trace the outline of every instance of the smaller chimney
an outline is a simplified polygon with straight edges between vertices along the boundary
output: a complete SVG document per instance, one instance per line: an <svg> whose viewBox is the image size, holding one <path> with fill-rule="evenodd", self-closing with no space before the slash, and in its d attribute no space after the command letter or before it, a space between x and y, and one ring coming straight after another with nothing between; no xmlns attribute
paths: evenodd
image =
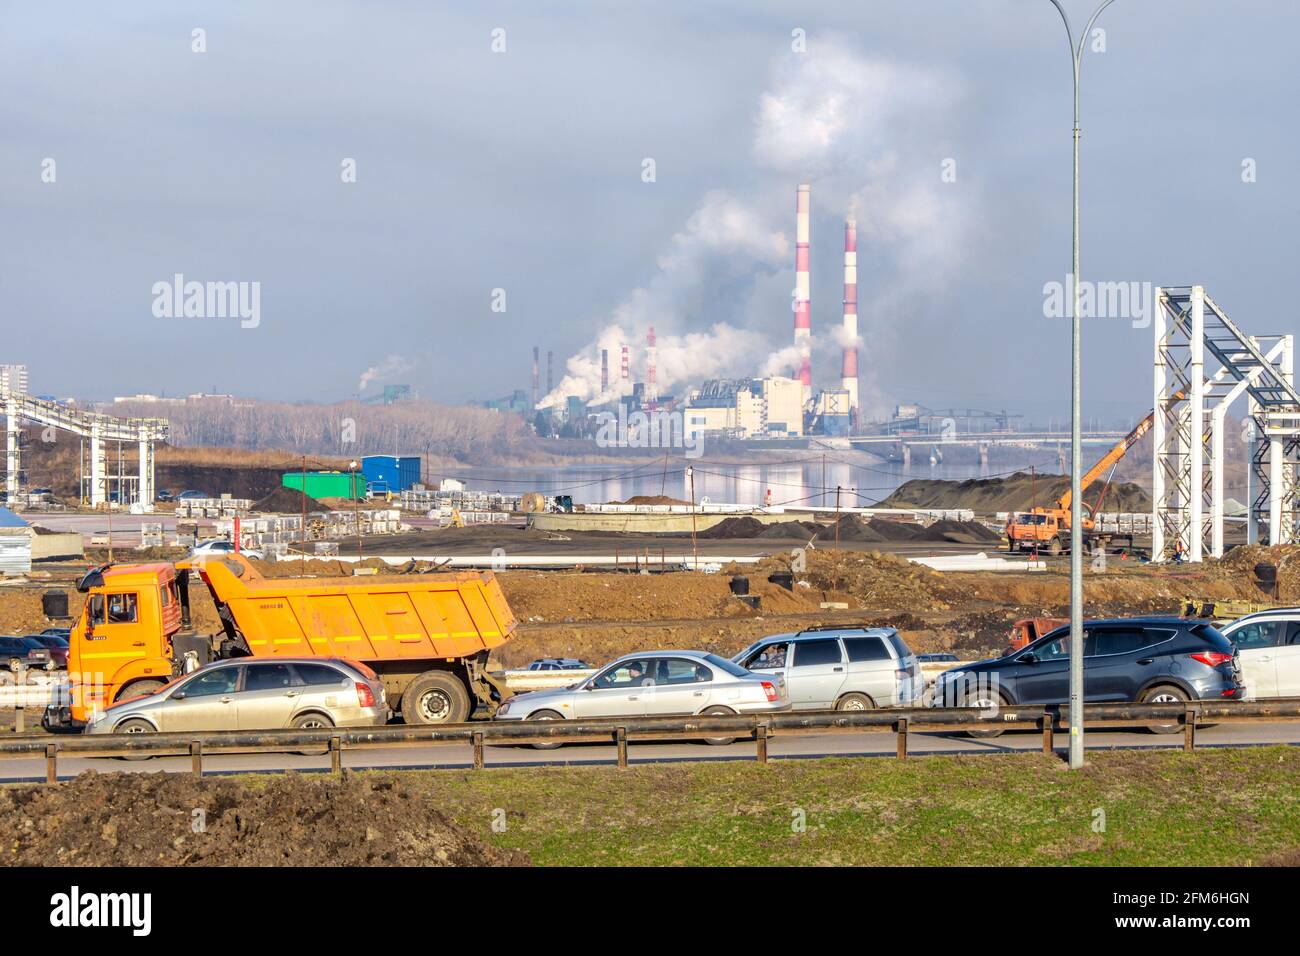
<svg viewBox="0 0 1300 956"><path fill-rule="evenodd" d="M647 363L646 400L648 407L653 411L657 406L657 371L656 366L657 358L656 337L654 327L650 325L647 337Z"/></svg>
<svg viewBox="0 0 1300 956"><path fill-rule="evenodd" d="M629 381L629 351L628 346L624 345L621 351L621 379L625 387Z"/></svg>
<svg viewBox="0 0 1300 956"><path fill-rule="evenodd" d="M601 349L601 382L600 389L602 397L608 393L609 385L608 349Z"/></svg>
<svg viewBox="0 0 1300 956"><path fill-rule="evenodd" d="M540 399L539 391L540 387L540 371L539 366L540 354L540 350L538 346L533 346L533 353L532 382L532 405L535 409L539 403Z"/></svg>

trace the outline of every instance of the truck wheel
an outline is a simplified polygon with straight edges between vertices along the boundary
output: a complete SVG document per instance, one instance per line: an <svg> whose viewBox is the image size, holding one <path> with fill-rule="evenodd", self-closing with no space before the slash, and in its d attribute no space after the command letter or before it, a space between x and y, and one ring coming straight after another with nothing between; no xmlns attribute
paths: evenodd
<svg viewBox="0 0 1300 956"><path fill-rule="evenodd" d="M1047 552L1051 557L1059 556L1062 552L1062 545L1059 537L1053 537L1050 541L1047 548Z"/></svg>
<svg viewBox="0 0 1300 956"><path fill-rule="evenodd" d="M469 713L469 694L463 683L449 672L430 671L418 676L406 689L402 696L402 715L405 722L409 724L457 723L466 721Z"/></svg>
<svg viewBox="0 0 1300 956"><path fill-rule="evenodd" d="M157 691L165 686L165 682L151 679L133 681L124 687L113 700L117 702L141 696Z"/></svg>

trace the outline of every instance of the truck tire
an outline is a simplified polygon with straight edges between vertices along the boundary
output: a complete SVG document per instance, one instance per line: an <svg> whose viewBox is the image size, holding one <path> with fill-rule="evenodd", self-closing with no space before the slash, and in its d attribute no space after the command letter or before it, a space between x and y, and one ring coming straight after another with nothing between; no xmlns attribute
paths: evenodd
<svg viewBox="0 0 1300 956"><path fill-rule="evenodd" d="M165 686L165 682L151 679L144 679L131 682L123 687L113 701L117 702L133 698L157 691Z"/></svg>
<svg viewBox="0 0 1300 956"><path fill-rule="evenodd" d="M469 693L463 682L454 675L444 671L429 671L420 675L408 685L402 696L402 719L409 724L457 723L467 720L470 710Z"/></svg>
<svg viewBox="0 0 1300 956"><path fill-rule="evenodd" d="M1059 556L1062 552L1062 544L1059 537L1054 537L1048 542L1047 552L1049 556Z"/></svg>

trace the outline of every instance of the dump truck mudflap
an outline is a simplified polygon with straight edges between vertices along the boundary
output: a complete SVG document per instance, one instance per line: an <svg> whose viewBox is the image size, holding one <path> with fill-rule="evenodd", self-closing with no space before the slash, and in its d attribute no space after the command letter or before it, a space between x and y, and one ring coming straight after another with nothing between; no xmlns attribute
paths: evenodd
<svg viewBox="0 0 1300 956"><path fill-rule="evenodd" d="M487 668L488 651L483 651L473 657L465 659L469 686L476 698L487 710L490 715L494 715L500 704L515 694L501 676L489 672Z"/></svg>

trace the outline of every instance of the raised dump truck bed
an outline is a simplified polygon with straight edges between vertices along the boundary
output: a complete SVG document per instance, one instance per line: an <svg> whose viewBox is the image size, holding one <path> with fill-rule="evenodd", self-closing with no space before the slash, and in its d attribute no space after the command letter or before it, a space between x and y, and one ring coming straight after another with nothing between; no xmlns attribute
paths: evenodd
<svg viewBox="0 0 1300 956"><path fill-rule="evenodd" d="M364 662L382 676L390 706L402 712L408 723L467 719L476 701L492 710L509 692L486 672L488 652L508 640L518 623L492 573L440 573L395 577L266 578L238 554L218 558L192 559L177 566L183 570L193 566L209 589L225 628L222 656L340 656Z"/></svg>

